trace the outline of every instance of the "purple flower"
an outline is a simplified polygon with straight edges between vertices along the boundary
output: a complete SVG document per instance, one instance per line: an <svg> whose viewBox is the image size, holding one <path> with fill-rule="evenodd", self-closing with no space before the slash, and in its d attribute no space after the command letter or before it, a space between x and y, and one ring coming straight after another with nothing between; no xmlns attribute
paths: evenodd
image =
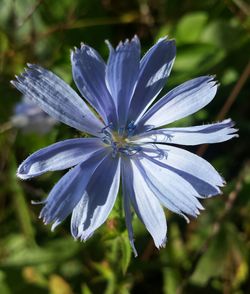
<svg viewBox="0 0 250 294"><path fill-rule="evenodd" d="M44 134L49 132L51 129L57 122L56 120L46 114L42 109L37 106L37 103L32 102L28 98L24 96L21 102L17 103L14 110L15 114L11 117L11 121L14 127L18 128L20 129L26 133L35 132L40 134Z"/></svg>
<svg viewBox="0 0 250 294"><path fill-rule="evenodd" d="M215 97L217 85L212 76L204 76L193 79L173 89L152 105L167 80L174 62L176 51L175 42L166 38L161 39L140 59L140 42L136 36L131 40L119 44L115 49L108 43L110 53L107 65L93 48L83 44L71 54L72 69L74 80L84 99L96 110L97 116L73 89L53 73L35 65L28 64L29 68L12 83L15 87L34 101L46 112L54 118L78 130L92 134L93 138L81 138L62 141L40 150L28 157L19 167L17 174L21 179L28 179L42 174L46 172L71 168L54 187L47 198L42 202L44 206L40 215L46 224L53 223L52 230L58 225L72 212L71 225L72 236L77 239L86 240L105 222L115 203L121 180L124 211L130 241L135 254L131 209L132 208L152 236L157 249L166 243L167 225L162 205L187 219L187 215L196 217L203 208L198 199L206 198L219 194L224 181L214 168L205 160L174 145L192 145L225 141L237 136L233 127L233 122L229 119L213 124L179 128L164 128L165 125L192 114L204 107Z"/></svg>

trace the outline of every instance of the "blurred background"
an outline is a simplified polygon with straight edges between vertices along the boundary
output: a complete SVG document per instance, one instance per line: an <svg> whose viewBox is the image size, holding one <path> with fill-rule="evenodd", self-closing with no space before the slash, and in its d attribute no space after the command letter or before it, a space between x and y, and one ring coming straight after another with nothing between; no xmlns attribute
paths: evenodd
<svg viewBox="0 0 250 294"><path fill-rule="evenodd" d="M186 0L129 0L125 1L109 0L62 0L58 1L40 0L0 0L0 294L21 293L83 294L145 293L250 293L250 163L249 158L250 142L249 63L250 41L250 10L246 0ZM205 109L177 123L182 126L213 122L230 117L236 122L240 137L229 142L191 149L211 162L227 181L227 185L223 190L223 195L202 202L206 209L198 219L193 220L187 225L184 219L166 211L168 222L168 242L166 248L159 251L154 248L150 237L138 220L134 217L135 239L139 257L135 258L131 252L120 209L116 207L105 224L86 243L74 242L70 234L69 218L54 233L38 219L40 205L31 206L31 200L42 200L64 172L49 173L29 181L18 181L15 175L17 166L30 154L38 149L63 139L77 137L82 134L49 118L22 98L20 93L10 85L9 81L22 72L27 62L39 64L55 72L73 87L69 50L83 41L98 50L106 60L108 53L104 40L108 38L113 45L126 38L131 38L135 33L140 37L143 53L159 38L166 35L177 40L177 58L164 92L189 79L202 75L211 74L216 75L220 85L216 98Z"/></svg>

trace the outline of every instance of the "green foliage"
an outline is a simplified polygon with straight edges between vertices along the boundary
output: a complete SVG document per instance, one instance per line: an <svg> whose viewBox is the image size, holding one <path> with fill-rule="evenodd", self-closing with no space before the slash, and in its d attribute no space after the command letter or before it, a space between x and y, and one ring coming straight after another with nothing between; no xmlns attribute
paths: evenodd
<svg viewBox="0 0 250 294"><path fill-rule="evenodd" d="M41 0L0 0L0 199L0 294L42 293L63 294L80 293L84 294L99 293L111 294L144 293L248 293L250 288L250 254L250 174L248 161L250 145L249 100L249 81L244 82L241 88L242 76L249 61L250 40L249 6L245 0L237 1L179 1L158 0L154 1L130 0L126 1L68 0L57 1ZM96 48L106 59L108 52L103 40L109 39L114 45L122 39L131 37L136 33L141 39L143 53L159 38L166 35L177 40L177 58L171 75L164 91L198 75L215 74L221 86L215 99L210 105L193 116L180 121L174 125L185 125L216 121L220 111L232 93L237 90L236 100L227 114L224 110L223 117L232 117L240 131L240 139L209 147L204 155L223 175L228 183L222 196L203 201L205 209L198 219L192 220L188 225L180 217L167 212L168 224L168 240L166 248L157 251L143 225L134 216L135 243L139 256L135 258L130 246L125 226L121 194L107 222L86 243L72 240L68 219L54 233L38 219L40 205L31 206L29 201L43 199L63 173L57 172L47 174L31 181L19 181L15 175L17 166L24 158L36 150L60 140L84 135L58 123L48 134L26 133L13 127L10 120L15 105L22 96L8 83L14 76L22 71L27 62L34 62L52 70L73 86L69 55L70 49L84 42Z"/></svg>

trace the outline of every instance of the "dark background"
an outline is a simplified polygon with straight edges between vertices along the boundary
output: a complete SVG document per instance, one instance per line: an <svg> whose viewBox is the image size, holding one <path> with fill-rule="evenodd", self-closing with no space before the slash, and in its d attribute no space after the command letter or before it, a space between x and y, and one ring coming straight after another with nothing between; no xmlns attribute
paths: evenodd
<svg viewBox="0 0 250 294"><path fill-rule="evenodd" d="M250 293L249 273L250 257L250 176L249 151L250 147L249 98L249 74L250 31L249 6L245 0L224 1L212 0L194 1L168 0L130 0L126 1L104 0L64 0L58 1L40 0L0 0L0 293L50 293L54 294L89 293L216 293ZM64 172L49 173L33 180L24 182L16 179L16 167L33 151L60 140L80 136L77 132L64 125L56 124L48 134L43 134L31 124L28 132L19 126L15 126L12 119L14 108L21 98L20 93L10 85L9 81L22 71L27 62L39 64L53 71L73 86L69 55L70 49L82 42L89 44L99 51L106 60L108 53L104 40L108 38L113 45L127 38L131 38L135 33L140 37L143 53L161 37L166 35L177 40L177 58L165 91L189 79L202 75L215 74L221 85L214 101L204 109L178 123L183 126L188 125L213 122L230 117L236 122L240 137L231 141L202 148L191 149L211 162L227 181L227 185L223 190L223 195L202 202L206 209L198 219L193 220L187 225L183 219L167 211L168 225L168 242L165 248L159 251L153 248L150 236L135 217L134 222L136 242L139 257L135 259L131 252L119 207L114 209L108 220L87 243L74 242L70 234L69 219L53 233L38 218L40 206L31 206L30 199L43 199Z"/></svg>

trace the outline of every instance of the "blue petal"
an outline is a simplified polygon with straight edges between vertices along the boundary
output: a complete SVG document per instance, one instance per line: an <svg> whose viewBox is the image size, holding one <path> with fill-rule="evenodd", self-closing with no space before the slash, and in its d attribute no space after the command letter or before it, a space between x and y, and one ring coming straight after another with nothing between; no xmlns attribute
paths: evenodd
<svg viewBox="0 0 250 294"><path fill-rule="evenodd" d="M162 89L166 83L167 79L170 74L175 58L176 53L175 40L167 40L166 38L162 38L145 54L140 63L140 68L138 80L137 84L131 103L129 111L129 121L135 121L145 112L148 107L154 100Z"/></svg>
<svg viewBox="0 0 250 294"><path fill-rule="evenodd" d="M147 155L155 158L159 161L159 165L163 165L165 167L181 176L193 186L195 190L199 193L199 197L207 197L217 195L221 193L219 187L222 187L224 185L224 181L215 169L207 161L200 157L194 154L183 149L168 145L155 144L153 145L144 145L143 149Z"/></svg>
<svg viewBox="0 0 250 294"><path fill-rule="evenodd" d="M58 183L54 186L46 200L44 201L45 205L42 210L40 214L40 218L47 224L54 222L52 230L64 220L73 210L82 197L87 186L93 174L107 154L103 151L96 154L84 162L83 162L72 169L63 176Z"/></svg>
<svg viewBox="0 0 250 294"><path fill-rule="evenodd" d="M185 214L195 217L199 214L199 209L204 209L196 197L199 197L199 195L192 185L176 173L168 168L168 166L161 163L161 161L148 156L138 161L138 166L145 179L149 186L162 204L169 209L179 214L183 215L186 219Z"/></svg>
<svg viewBox="0 0 250 294"><path fill-rule="evenodd" d="M206 198L211 197L216 195L221 194L221 193L220 189L216 186L209 183L191 174L179 169L163 164L163 166L171 171L172 171L183 178L184 179L189 183L191 184L191 185L196 191L199 195L195 197L202 198Z"/></svg>
<svg viewBox="0 0 250 294"><path fill-rule="evenodd" d="M132 224L132 219L131 210L130 205L131 207L130 199L130 195L134 193L133 190L133 188L130 182L127 181L126 169L126 165L123 160L122 163L122 181L123 203L125 215L125 220L129 238L131 246L133 250L135 257L139 256L138 255L134 244L134 236Z"/></svg>
<svg viewBox="0 0 250 294"><path fill-rule="evenodd" d="M101 129L105 126L95 116L84 102L71 87L58 77L51 72L44 69L36 65L29 65L30 69L18 77L17 76L17 81L12 81L12 84L21 92L30 99L37 103L44 111L54 118L68 125L81 131L87 132L93 135L99 136Z"/></svg>
<svg viewBox="0 0 250 294"><path fill-rule="evenodd" d="M196 112L211 102L215 95L217 90L217 85L212 76L204 76L189 81L184 83L170 91L148 110L142 118L138 124L137 132L141 132L144 129L152 128L156 128L173 122L179 119L183 118Z"/></svg>
<svg viewBox="0 0 250 294"><path fill-rule="evenodd" d="M104 160L96 170L91 179L79 203L75 208L72 215L71 224L71 231L73 236L82 240L86 240L91 237L95 230L103 224L107 218L113 207L116 199L119 187L120 177L120 159L115 158L114 159L110 153Z"/></svg>
<svg viewBox="0 0 250 294"><path fill-rule="evenodd" d="M44 112L37 104L33 102L29 99L23 95L22 100L22 101L16 104L15 109L15 113L16 114L11 117L11 122L14 127L20 129L25 133L32 133L44 134L49 132L56 123L58 122Z"/></svg>
<svg viewBox="0 0 250 294"><path fill-rule="evenodd" d="M114 103L112 98L106 86L105 78L106 66L103 60L97 52L92 48L83 44L82 44L80 49L76 49L74 53L72 50L71 57L73 76L74 80L80 92L102 117L106 125L111 122L117 122L116 111Z"/></svg>
<svg viewBox="0 0 250 294"><path fill-rule="evenodd" d="M48 171L62 170L73 166L79 163L84 161L90 157L96 152L104 148L102 143L100 139L96 138L78 138L76 139L72 139L66 140L53 144L34 153L27 158L19 167L17 172L17 176L22 179L26 179L38 176Z"/></svg>
<svg viewBox="0 0 250 294"><path fill-rule="evenodd" d="M128 190L128 195L136 213L140 219L144 224L154 240L155 246L158 248L165 246L166 241L167 227L165 215L163 210L158 200L154 194L145 181L145 179L133 159L124 161L125 166L124 170L123 179Z"/></svg>
<svg viewBox="0 0 250 294"><path fill-rule="evenodd" d="M239 137L235 133L238 129L233 128L234 124L231 120L232 119L228 119L218 123L197 126L178 128L168 128L153 130L146 132L130 138L130 140L137 144L148 143L161 143L172 144L191 145L195 145L209 143L217 143L221 142L226 141L234 137Z"/></svg>
<svg viewBox="0 0 250 294"><path fill-rule="evenodd" d="M117 109L119 121L119 126L124 127L126 123L127 119L127 114L129 106L138 76L139 71L140 55L140 44L139 40L136 35L130 42L127 39L123 44L122 42L118 45L116 49L113 49L111 45L108 43L110 54L107 65L107 73L106 75L107 85L114 100Z"/></svg>

